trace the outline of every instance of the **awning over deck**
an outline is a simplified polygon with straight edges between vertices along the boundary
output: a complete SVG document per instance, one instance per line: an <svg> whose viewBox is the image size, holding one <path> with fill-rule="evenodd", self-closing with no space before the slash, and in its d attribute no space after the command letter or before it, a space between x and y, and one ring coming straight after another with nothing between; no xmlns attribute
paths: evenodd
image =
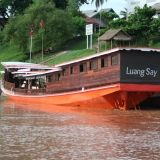
<svg viewBox="0 0 160 160"><path fill-rule="evenodd" d="M37 77L44 77L46 74L51 73L58 71L61 71L62 70L61 67L49 66L48 66L41 64L37 64L21 62L1 62L1 63L6 69L10 70L11 73L14 74L14 77L19 77L27 79L35 79L33 78L37 79Z"/></svg>

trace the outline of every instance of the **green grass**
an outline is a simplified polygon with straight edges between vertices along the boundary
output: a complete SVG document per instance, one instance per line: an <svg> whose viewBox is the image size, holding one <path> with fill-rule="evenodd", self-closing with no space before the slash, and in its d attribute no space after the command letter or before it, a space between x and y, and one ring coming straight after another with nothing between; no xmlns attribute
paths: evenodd
<svg viewBox="0 0 160 160"><path fill-rule="evenodd" d="M87 43L86 45L87 38L86 36L78 37L68 40L68 52L65 54L55 58L45 63L45 64L49 65L53 65L58 64L63 62L72 60L87 56L93 54L95 54L96 50L94 44L97 43L97 39L98 37L97 35L93 35L92 38L93 49L86 49ZM11 45L5 44L5 45L0 43L0 60L1 62L8 61L14 61L29 62L29 50L27 54L25 54L16 47L17 46ZM151 36L149 37L148 38L148 42L142 37L140 37L131 41L131 46L148 46L150 40L151 42L152 40L152 44L151 46L156 48L160 48L159 36ZM39 63L42 59L42 54L40 53L36 55L32 55L32 59L31 62L34 63ZM57 54L59 51L48 54L44 54L43 56L43 60L44 59ZM111 48L109 42L107 45L103 44L101 46L101 51ZM124 42L121 44L128 46L129 46L129 43L128 42ZM0 70L3 70L3 68L1 64L0 66ZM115 47L116 45L120 42L116 42ZM90 41L90 36L88 38ZM88 46L90 43L89 41L89 43Z"/></svg>
<svg viewBox="0 0 160 160"><path fill-rule="evenodd" d="M67 49L72 50L77 50L86 49L87 47L87 36L81 36L83 37L79 37L69 40L68 44L69 42L69 48ZM96 35L92 35L92 40L92 44L95 44L97 41L98 36ZM89 35L88 37L88 42L89 40L88 44L90 47L90 38L91 38Z"/></svg>
<svg viewBox="0 0 160 160"><path fill-rule="evenodd" d="M10 46L7 44L3 45L5 44L2 45L1 43L0 48L0 62L13 61L26 61L24 60L28 57L24 54L15 46L14 45ZM4 69L3 68L3 67L0 63L0 70Z"/></svg>
<svg viewBox="0 0 160 160"><path fill-rule="evenodd" d="M42 56L42 53L36 54L38 55L33 55L31 61L31 63L38 63L42 61L42 59L45 59L52 56L57 54L58 53L60 52L53 52L55 53L51 53L45 54L44 52ZM24 62L30 62L30 60L28 59Z"/></svg>
<svg viewBox="0 0 160 160"><path fill-rule="evenodd" d="M95 53L95 49L83 49L81 50L77 50L69 51L65 54L57 57L51 60L46 62L45 64L48 65L53 65L68 61L76 59L90 55Z"/></svg>
<svg viewBox="0 0 160 160"><path fill-rule="evenodd" d="M86 36L81 36L83 37L77 37L67 41L69 42L67 43L68 47L67 46L68 51L67 54L57 57L43 64L49 65L53 65L61 63L67 61L79 58L90 55L95 53L95 47L92 49L86 49L87 47L87 42L86 44L87 38ZM33 57L31 61L33 63L37 63L41 61L42 59L42 53L41 53L37 55L34 55L34 59ZM45 59L50 57L59 53L60 52L52 52L54 53L45 54L43 55L43 59ZM96 43L97 41L97 35L93 35L92 40L92 44ZM88 45L90 48L90 37L88 37L89 40ZM29 60L25 61L28 62L29 62Z"/></svg>

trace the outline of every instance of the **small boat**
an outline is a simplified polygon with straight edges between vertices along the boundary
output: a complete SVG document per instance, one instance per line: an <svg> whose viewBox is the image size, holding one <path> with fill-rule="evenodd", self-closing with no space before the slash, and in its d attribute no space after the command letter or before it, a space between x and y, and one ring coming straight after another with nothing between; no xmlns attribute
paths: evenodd
<svg viewBox="0 0 160 160"><path fill-rule="evenodd" d="M53 66L49 66L38 64L19 62L1 62L5 69L4 71L1 89L12 100L30 103L56 105L73 106L94 107L98 107L112 109L118 109L125 110L134 108L139 109L139 103L148 98L160 92L160 49L147 47L118 47L85 57L70 61Z"/></svg>

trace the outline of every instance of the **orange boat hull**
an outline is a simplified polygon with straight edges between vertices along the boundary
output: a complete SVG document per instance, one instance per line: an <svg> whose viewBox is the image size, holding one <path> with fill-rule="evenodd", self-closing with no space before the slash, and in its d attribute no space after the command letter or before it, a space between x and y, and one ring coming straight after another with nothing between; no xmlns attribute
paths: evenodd
<svg viewBox="0 0 160 160"><path fill-rule="evenodd" d="M149 92L128 92L118 91L110 94L90 100L83 101L70 104L70 105L75 106L91 107L100 108L116 109L127 110L132 108L136 109L140 109L139 103L153 95L157 93L158 92L147 93Z"/></svg>
<svg viewBox="0 0 160 160"><path fill-rule="evenodd" d="M29 103L44 104L48 104L65 105L70 105L70 104L82 101L90 100L94 99L98 97L104 96L104 95L112 93L117 91L121 89L120 88L119 85L109 85L111 86L96 88L97 89L92 89L81 91L65 93L55 94L36 95L23 95L12 93L12 92L7 90L3 88L2 89L3 92L11 99L17 101L25 102Z"/></svg>
<svg viewBox="0 0 160 160"><path fill-rule="evenodd" d="M160 85L152 85L134 84L120 84L120 90L119 90L115 92L109 93L100 97L84 101L82 101L70 104L70 105L75 106L91 107L102 108L115 109L115 108L123 110L131 109L132 108L136 109L140 109L140 107L139 103L153 95L158 93L160 90Z"/></svg>
<svg viewBox="0 0 160 160"><path fill-rule="evenodd" d="M29 103L41 104L58 105L73 106L92 107L101 108L116 109L114 108L125 110L133 108L138 109L140 108L139 103L151 96L157 93L159 89L159 86L148 86L148 90L144 88L144 85L142 90L141 88L140 90L141 86L139 86L139 91L133 90L133 88L138 88L133 85L128 85L128 88L127 85L115 84L117 85L110 85L105 87L101 87L94 89L90 89L82 91L73 92L56 94L36 95L19 95L6 90L6 89L2 88L2 91L11 99L15 101L19 101Z"/></svg>

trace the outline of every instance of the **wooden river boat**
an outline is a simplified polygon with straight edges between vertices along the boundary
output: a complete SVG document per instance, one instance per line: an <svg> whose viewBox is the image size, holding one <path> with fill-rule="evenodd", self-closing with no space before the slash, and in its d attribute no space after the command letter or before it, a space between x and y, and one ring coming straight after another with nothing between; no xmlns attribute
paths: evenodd
<svg viewBox="0 0 160 160"><path fill-rule="evenodd" d="M60 64L53 66L49 66L38 64L19 62L4 62L0 63L5 67L1 89L10 99L17 101L23 101L29 103L56 105L74 106L93 107L100 107L112 109L116 108L124 110L135 108L135 109L139 108L139 103L151 96L152 96L160 92L160 62L159 64L160 56L160 49L145 47L120 47L108 50L85 57Z"/></svg>

